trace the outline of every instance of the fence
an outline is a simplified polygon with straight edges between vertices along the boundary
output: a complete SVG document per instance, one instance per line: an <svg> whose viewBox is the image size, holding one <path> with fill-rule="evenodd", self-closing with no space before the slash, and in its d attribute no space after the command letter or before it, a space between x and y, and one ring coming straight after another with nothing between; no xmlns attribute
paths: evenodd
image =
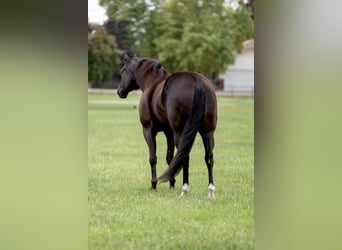
<svg viewBox="0 0 342 250"><path fill-rule="evenodd" d="M225 90L216 91L216 93L218 96L222 96L241 97L250 97L254 98L254 87L247 86L249 87L244 88L233 86L229 87ZM88 93L95 94L115 94L116 96L117 90L115 89L102 89L92 88L88 88ZM139 90L136 91L131 91L136 94L138 94L142 92Z"/></svg>

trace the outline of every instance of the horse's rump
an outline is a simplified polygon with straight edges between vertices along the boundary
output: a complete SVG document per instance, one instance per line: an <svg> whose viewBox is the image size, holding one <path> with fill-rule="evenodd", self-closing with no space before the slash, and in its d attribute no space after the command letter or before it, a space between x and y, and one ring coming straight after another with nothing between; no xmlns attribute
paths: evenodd
<svg viewBox="0 0 342 250"><path fill-rule="evenodd" d="M208 80L203 76L196 73L188 72L183 72L172 75L166 80L164 88L165 107L169 123L176 135L179 134L179 141L175 140L178 145L178 150L168 169L157 179L162 182L163 182L175 177L179 172L185 159L188 158L190 152L197 133L201 131L205 133L209 131L214 131L216 126L216 99L215 94ZM207 105L207 97L208 101L209 105Z"/></svg>
<svg viewBox="0 0 342 250"><path fill-rule="evenodd" d="M163 95L164 102L167 113L168 119L172 128L176 131L180 132L182 131L189 116L193 103L194 91L196 85L203 90L205 97L205 110L203 122L205 122L206 130L214 130L216 126L216 98L215 93L208 79L198 73L192 72L177 72L179 73L172 74L166 81L164 86Z"/></svg>

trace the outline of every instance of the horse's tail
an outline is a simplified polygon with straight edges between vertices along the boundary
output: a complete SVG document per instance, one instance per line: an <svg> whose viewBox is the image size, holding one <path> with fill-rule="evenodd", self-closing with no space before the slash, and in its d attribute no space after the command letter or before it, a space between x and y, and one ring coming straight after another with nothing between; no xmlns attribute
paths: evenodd
<svg viewBox="0 0 342 250"><path fill-rule="evenodd" d="M201 122L203 118L204 114L206 101L206 97L205 92L203 88L200 84L196 84L194 88L194 94L192 107L189 116L182 133L179 140L178 148L177 152L175 156L171 162L168 168L158 179L159 182L165 182L176 176L180 171L184 160L189 154L193 145L196 135L202 123Z"/></svg>

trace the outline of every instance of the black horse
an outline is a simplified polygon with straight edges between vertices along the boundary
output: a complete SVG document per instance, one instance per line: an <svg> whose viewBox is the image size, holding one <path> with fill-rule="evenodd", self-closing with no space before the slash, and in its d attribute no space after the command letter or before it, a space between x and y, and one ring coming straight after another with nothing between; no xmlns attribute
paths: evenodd
<svg viewBox="0 0 342 250"><path fill-rule="evenodd" d="M121 70L121 75L122 79L116 94L125 99L130 91L138 89L142 90L142 95L140 100L139 109L140 121L143 128L143 134L149 149L149 160L151 167L152 181L151 179L152 188L156 190L157 182L161 182L170 181L170 187L174 187L175 181L175 177L183 167L183 180L182 195L189 191L189 178L188 174L189 162L189 154L194 142L197 132L201 135L205 150L205 161L208 169L209 185L209 198L215 198L215 188L213 180L213 162L214 134L217 122L217 104L215 92L212 85L208 79L202 75L194 72L181 72L170 74L164 69L158 61L151 59L143 58L141 59L135 56L131 57L127 54L123 55L123 66ZM167 139L167 150L166 161L169 166L165 172L157 179L156 166L157 162L156 151L156 133L163 132ZM177 150L174 157L174 151L175 145Z"/></svg>

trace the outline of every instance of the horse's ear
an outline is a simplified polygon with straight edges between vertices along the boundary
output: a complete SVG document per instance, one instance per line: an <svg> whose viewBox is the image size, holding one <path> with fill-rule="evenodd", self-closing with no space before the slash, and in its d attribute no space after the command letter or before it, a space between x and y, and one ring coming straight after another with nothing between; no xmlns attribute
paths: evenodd
<svg viewBox="0 0 342 250"><path fill-rule="evenodd" d="M126 63L130 60L130 58L128 54L126 52L123 56L123 62Z"/></svg>
<svg viewBox="0 0 342 250"><path fill-rule="evenodd" d="M139 59L136 54L137 53L132 53L131 55L131 59L135 59L138 60Z"/></svg>

